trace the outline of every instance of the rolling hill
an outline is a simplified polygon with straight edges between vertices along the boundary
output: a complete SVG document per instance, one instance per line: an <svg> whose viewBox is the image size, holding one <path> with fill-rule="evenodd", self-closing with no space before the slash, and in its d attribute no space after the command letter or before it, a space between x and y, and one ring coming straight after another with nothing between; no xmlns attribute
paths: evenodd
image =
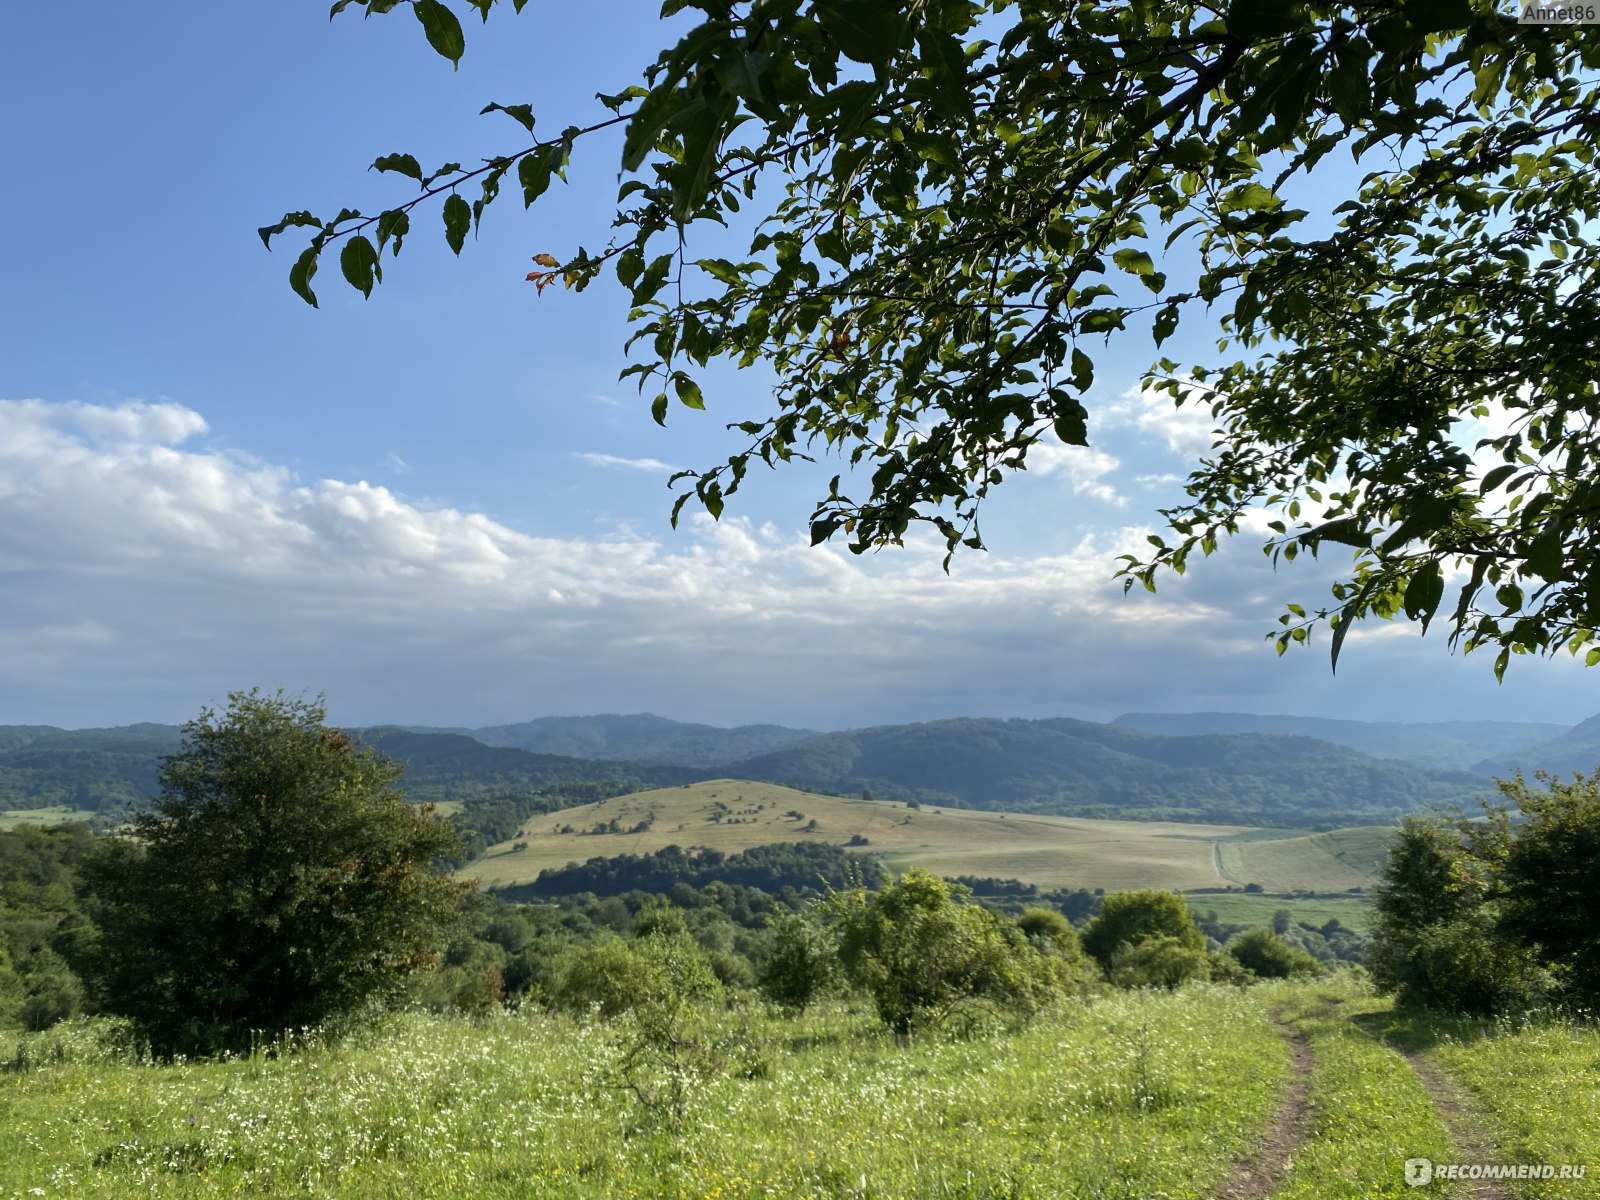
<svg viewBox="0 0 1600 1200"><path fill-rule="evenodd" d="M1591 775L1600 769L1600 715L1596 715L1548 739L1529 746L1489 756L1475 764L1475 770L1485 774L1507 777L1519 771L1531 777L1537 769L1559 775L1579 771Z"/></svg>
<svg viewBox="0 0 1600 1200"><path fill-rule="evenodd" d="M1398 759L1431 769L1458 770L1487 756L1499 756L1526 749L1564 734L1568 727L1544 723L1488 721L1467 721L1420 723L1373 722L1280 715L1208 712L1200 713L1126 713L1113 720L1116 726L1171 736L1249 733L1314 737L1379 758Z"/></svg>
<svg viewBox="0 0 1600 1200"><path fill-rule="evenodd" d="M1082 819L1036 814L986 812L822 795L755 781L720 779L687 786L645 791L531 818L519 833L463 869L462 875L491 887L533 882L542 870L599 857L648 854L668 846L711 848L729 854L777 842L818 842L878 854L892 867L921 866L943 875L1013 878L1045 888L1124 888L1150 886L1189 889L1256 883L1269 891L1343 891L1373 882L1370 848L1387 830L1342 830L1312 836L1240 826Z"/></svg>
<svg viewBox="0 0 1600 1200"><path fill-rule="evenodd" d="M1313 737L1255 734L1170 736L1068 719L1029 721L966 718L828 734L726 766L726 775L781 783L813 791L921 799L976 808L1079 816L1324 827L1385 823L1402 814L1440 804L1463 803L1489 790L1488 781L1376 758Z"/></svg>
<svg viewBox="0 0 1600 1200"><path fill-rule="evenodd" d="M769 725L747 725L729 729L677 721L648 714L540 718L532 721L467 730L417 730L421 732L463 732L488 745L511 747L536 753L576 758L628 760L689 767L710 767L773 750L818 736L816 731Z"/></svg>

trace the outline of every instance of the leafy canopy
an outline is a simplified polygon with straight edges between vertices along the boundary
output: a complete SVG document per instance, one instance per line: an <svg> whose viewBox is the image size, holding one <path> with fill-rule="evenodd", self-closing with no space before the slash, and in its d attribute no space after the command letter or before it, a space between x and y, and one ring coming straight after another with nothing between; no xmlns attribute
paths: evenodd
<svg viewBox="0 0 1600 1200"><path fill-rule="evenodd" d="M1211 412L1218 437L1145 557L1127 556L1122 574L1147 586L1238 532L1250 510L1266 509L1274 561L1333 546L1353 555L1322 607L1289 606L1272 636L1280 652L1326 622L1334 659L1352 622L1370 615L1445 623L1453 646L1494 648L1497 676L1513 654L1569 649L1593 665L1600 598L1596 397L1600 287L1595 287L1600 40L1583 28L1520 26L1488 0L1314 2L1127 0L667 0L663 14L695 10L699 21L630 87L600 98L612 116L545 136L527 103L489 103L524 131L502 156L427 170L409 153L384 154L373 168L412 179L417 193L373 214L291 212L260 235L309 230L289 283L308 303L321 259L336 250L343 278L368 296L421 213L435 207L454 252L509 183L532 206L566 170L575 143L608 126L626 130L613 231L600 249L539 253L530 281L579 289L609 271L632 293L632 376L664 423L673 402L704 408L703 369L713 361L769 364L778 377L766 418L738 423L746 448L698 473L686 492L717 517L751 466L831 451L847 462L811 515L815 542L843 533L853 551L900 543L915 522L932 522L949 548L981 547L980 504L1047 437L1087 445L1097 358L1117 340L1160 346L1199 311L1222 324L1217 361L1155 360L1143 385ZM467 45L460 19L439 0L337 0L370 15L410 7L436 51L458 64ZM749 204L758 220L742 257L695 257L699 226L726 223ZM1317 165L1349 155L1363 178L1346 188ZM497 0L466 0L486 23Z"/></svg>
<svg viewBox="0 0 1600 1200"><path fill-rule="evenodd" d="M245 1049L252 1037L347 1018L393 994L404 976L434 961L460 913L463 888L437 869L435 861L459 850L456 833L427 806L407 805L395 785L404 767L325 725L322 703L250 692L232 694L226 713L206 710L184 727L184 746L164 763L160 798L131 821L127 837L106 839L81 870L102 935L86 966L105 1008L132 1018L161 1054Z"/></svg>

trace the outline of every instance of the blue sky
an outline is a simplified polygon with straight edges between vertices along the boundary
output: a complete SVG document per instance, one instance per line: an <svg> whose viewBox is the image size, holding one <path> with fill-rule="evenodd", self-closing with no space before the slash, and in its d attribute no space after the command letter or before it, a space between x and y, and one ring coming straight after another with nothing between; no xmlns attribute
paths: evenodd
<svg viewBox="0 0 1600 1200"><path fill-rule="evenodd" d="M1109 718L1122 711L1224 709L1383 719L1517 718L1576 721L1600 709L1599 677L1565 661L1520 661L1497 688L1486 655L1464 660L1402 626L1352 635L1335 679L1322 646L1278 659L1262 638L1286 601L1322 599L1314 567L1273 572L1247 537L1150 598L1111 581L1117 551L1139 545L1209 430L1204 418L1140 398L1135 385L1151 348L1130 342L1100 363L1089 451L1055 451L995 495L985 519L991 553L960 558L947 579L928 545L856 559L842 549L805 547L806 521L825 469L757 476L723 521L668 526L670 469L716 462L729 446L721 424L763 403L760 374L719 373L706 415L677 410L662 431L629 385L619 385L626 306L614 285L540 298L524 280L532 254L602 244L616 180L616 140L580 148L573 179L528 215L508 196L456 261L427 214L369 302L324 271L314 312L285 286L297 242L265 253L254 231L290 208L382 207L407 185L364 170L376 155L405 149L431 166L515 147L522 132L504 117L477 117L485 101L532 102L544 128L596 119L595 93L633 83L665 37L649 3L530 4L523 16L468 23L468 52L458 73L429 50L409 13L328 21L324 2L78 6L17 0L0 43L1 144L11 177L0 206L0 722L81 725L183 719L237 687L324 691L338 721L478 724L565 713L641 710L718 723L777 721L823 728L964 714Z"/></svg>

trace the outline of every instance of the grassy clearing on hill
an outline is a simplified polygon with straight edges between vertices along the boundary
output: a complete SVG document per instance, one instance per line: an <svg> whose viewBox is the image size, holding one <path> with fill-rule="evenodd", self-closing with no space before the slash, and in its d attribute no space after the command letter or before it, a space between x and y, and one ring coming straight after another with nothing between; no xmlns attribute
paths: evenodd
<svg viewBox="0 0 1600 1200"><path fill-rule="evenodd" d="M833 1008L793 1023L743 1009L714 1018L741 1066L702 1085L681 1128L649 1126L631 1095L605 1084L618 1059L617 1039L607 1027L527 1012L479 1021L411 1015L360 1041L272 1059L163 1066L136 1065L84 1056L85 1036L63 1033L64 1061L49 1061L48 1034L33 1040L48 1061L34 1070L0 1074L0 1196L190 1197L277 1196L522 1198L533 1195L620 1200L918 1197L979 1198L1152 1197L1193 1200L1208 1194L1267 1120L1286 1071L1287 1054L1257 991L1206 987L1183 992L1112 995L1044 1017L1020 1032L895 1044L865 1012Z"/></svg>
<svg viewBox="0 0 1600 1200"><path fill-rule="evenodd" d="M1347 929L1364 934L1369 931L1371 920L1371 903L1364 895L1341 898L1306 897L1289 894L1258 894L1189 892L1184 896L1191 909L1201 916L1213 910L1222 923L1249 926L1270 925L1277 910L1288 910L1294 922L1306 922L1320 927L1335 918Z"/></svg>
<svg viewBox="0 0 1600 1200"><path fill-rule="evenodd" d="M1047 888L1193 888L1219 885L1217 855L1243 854L1238 870L1252 870L1274 889L1342 890L1371 883L1372 873L1350 847L1370 841L1370 830L1339 831L1310 838L1299 832L1160 822L1114 821L934 808L910 809L901 803L832 797L749 781L719 780L683 787L652 790L534 817L516 838L496 846L462 872L488 886L532 882L542 869L599 856L650 853L668 845L711 848L730 853L773 842L814 840L841 846L863 837L862 850L880 853L895 870L918 865L942 875L1015 878ZM592 832L614 823L619 832Z"/></svg>
<svg viewBox="0 0 1600 1200"><path fill-rule="evenodd" d="M1251 836L1219 839L1218 849L1221 869L1228 882L1238 884L1256 883L1272 893L1301 889L1320 892L1344 891L1351 887L1368 885L1374 880L1385 859L1393 828L1385 827L1355 827L1308 835L1284 832L1271 837Z"/></svg>
<svg viewBox="0 0 1600 1200"><path fill-rule="evenodd" d="M94 811L70 808L65 806L52 806L44 808L0 810L0 829L11 829L23 824L51 825L71 822L90 821L101 815Z"/></svg>

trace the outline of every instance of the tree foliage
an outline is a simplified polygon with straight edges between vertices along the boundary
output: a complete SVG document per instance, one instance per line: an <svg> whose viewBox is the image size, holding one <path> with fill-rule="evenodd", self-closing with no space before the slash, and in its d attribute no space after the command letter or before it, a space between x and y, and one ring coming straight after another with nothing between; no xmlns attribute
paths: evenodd
<svg viewBox="0 0 1600 1200"><path fill-rule="evenodd" d="M831 896L826 909L835 926L839 961L848 979L870 995L884 1024L901 1037L920 1024L936 1023L965 1001L984 1001L1013 1012L1030 1013L1070 983L1066 960L1035 945L1015 924L968 900L966 890L919 868L911 868L902 878L872 894L860 889Z"/></svg>
<svg viewBox="0 0 1600 1200"><path fill-rule="evenodd" d="M1218 436L1146 557L1128 556L1124 574L1147 585L1238 531L1250 509L1268 509L1274 558L1335 546L1355 551L1325 605L1289 606L1275 635L1280 651L1327 622L1334 659L1353 621L1372 615L1446 624L1455 645L1494 648L1497 675L1513 654L1569 648L1599 662L1600 534L1596 533L1597 374L1594 150L1600 138L1599 42L1576 27L1520 25L1489 0L1096 3L1091 0L674 0L662 10L698 19L634 84L600 98L612 115L545 135L530 104L492 102L486 108L521 127L516 143L480 163L426 169L411 153L384 153L372 167L411 180L417 192L375 213L291 211L260 234L310 231L289 283L310 304L318 265L335 251L345 280L368 296L418 219L431 210L455 253L506 187L531 206L565 173L575 144L605 128L623 128L622 182L609 238L597 250L545 248L528 279L578 290L610 271L632 295L634 376L663 423L673 403L703 409L706 365L767 363L777 374L768 415L736 424L746 447L689 478L691 496L716 517L755 461L775 465L825 449L846 462L810 519L815 541L843 533L854 551L901 542L914 522L931 522L950 549L981 546L979 505L1046 438L1086 445L1098 362L1118 341L1163 345L1185 321L1222 322L1218 361L1157 358L1144 385L1212 413ZM467 46L460 20L439 0L411 0L430 45L455 65ZM726 258L705 225L727 225L748 205L756 218L746 250ZM372 15L408 7L397 0L337 0ZM487 23L497 0L466 0Z"/></svg>
<svg viewBox="0 0 1600 1200"><path fill-rule="evenodd" d="M1259 927L1247 931L1228 944L1227 953L1239 964L1257 976L1263 978L1284 978L1319 974L1321 969L1316 959L1305 950L1286 941L1278 932L1266 927Z"/></svg>
<svg viewBox="0 0 1600 1200"><path fill-rule="evenodd" d="M1538 788L1518 776L1499 785L1506 804L1475 820L1408 820L1397 834L1374 897L1375 918L1369 956L1375 978L1406 1004L1488 1013L1520 1009L1547 998L1590 1009L1600 1002L1600 925L1593 884L1600 869L1600 779L1577 774L1568 782L1540 774Z"/></svg>
<svg viewBox="0 0 1600 1200"><path fill-rule="evenodd" d="M1133 947L1152 938L1170 938L1180 949L1204 952L1205 939L1187 905L1178 893L1151 889L1110 894L1104 899L1099 913L1086 927L1081 938L1083 949L1109 972L1123 947Z"/></svg>
<svg viewBox="0 0 1600 1200"><path fill-rule="evenodd" d="M322 1024L390 996L405 976L434 960L460 910L463 888L439 872L434 861L459 849L455 834L429 808L407 805L395 786L403 768L325 724L322 703L250 692L232 694L226 713L206 710L184 727L184 744L162 767L160 799L132 820L127 836L106 840L83 865L82 878L102 933L86 964L104 1008L133 1018L158 1052L194 1053L246 1047L253 1035Z"/></svg>

